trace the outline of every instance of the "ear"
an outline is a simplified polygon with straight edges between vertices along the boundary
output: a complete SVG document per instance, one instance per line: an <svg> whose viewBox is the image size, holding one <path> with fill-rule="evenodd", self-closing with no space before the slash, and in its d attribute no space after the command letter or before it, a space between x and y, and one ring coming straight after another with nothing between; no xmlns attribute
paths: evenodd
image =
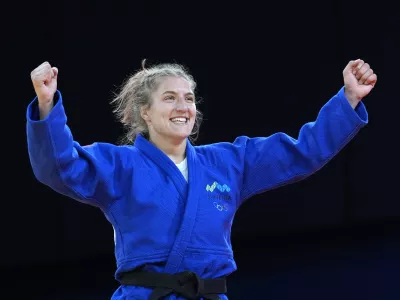
<svg viewBox="0 0 400 300"><path fill-rule="evenodd" d="M140 112L141 116L146 123L149 124L151 121L149 113L148 108L147 106L142 106Z"/></svg>

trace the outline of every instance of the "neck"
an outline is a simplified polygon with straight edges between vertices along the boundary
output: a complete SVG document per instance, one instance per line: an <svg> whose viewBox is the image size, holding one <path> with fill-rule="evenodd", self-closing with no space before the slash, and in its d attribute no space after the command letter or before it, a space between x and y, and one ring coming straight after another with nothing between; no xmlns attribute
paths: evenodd
<svg viewBox="0 0 400 300"><path fill-rule="evenodd" d="M177 164L181 162L185 159L186 155L186 143L187 143L186 139L185 139L178 141L174 141L166 140L162 138L158 137L151 137L150 136L149 141L157 147L169 157L173 162Z"/></svg>

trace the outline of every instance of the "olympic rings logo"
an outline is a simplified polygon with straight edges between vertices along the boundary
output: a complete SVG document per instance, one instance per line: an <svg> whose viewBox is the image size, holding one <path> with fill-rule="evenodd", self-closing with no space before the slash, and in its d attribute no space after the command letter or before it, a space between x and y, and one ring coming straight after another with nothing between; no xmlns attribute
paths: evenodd
<svg viewBox="0 0 400 300"><path fill-rule="evenodd" d="M221 211L226 211L228 210L227 205L221 205L216 202L213 202L214 207L218 210Z"/></svg>

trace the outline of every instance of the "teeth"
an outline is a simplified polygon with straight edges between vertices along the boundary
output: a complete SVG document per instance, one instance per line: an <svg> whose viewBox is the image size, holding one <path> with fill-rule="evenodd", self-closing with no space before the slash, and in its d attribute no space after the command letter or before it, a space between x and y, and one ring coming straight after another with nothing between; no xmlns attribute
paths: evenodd
<svg viewBox="0 0 400 300"><path fill-rule="evenodd" d="M173 122L182 123L184 123L188 120L185 118L174 118L170 120Z"/></svg>

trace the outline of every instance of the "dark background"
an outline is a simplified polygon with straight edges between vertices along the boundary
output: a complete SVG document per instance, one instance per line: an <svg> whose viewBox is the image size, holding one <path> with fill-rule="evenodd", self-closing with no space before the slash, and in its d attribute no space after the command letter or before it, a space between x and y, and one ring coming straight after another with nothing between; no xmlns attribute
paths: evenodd
<svg viewBox="0 0 400 300"><path fill-rule="evenodd" d="M238 212L231 233L239 270L228 281L230 299L350 299L399 299L400 259L400 198L398 192L399 149L398 144L399 74L399 13L385 2L341 1L293 1L208 3L201 1L41 1L15 2L2 11L3 95L3 189L0 228L1 237L0 272L7 280L1 293L11 292L14 299L109 299L116 287L112 229L99 210L61 196L36 181L31 170L26 146L25 117L26 107L34 96L29 73L44 60L59 68L58 87L63 94L69 124L76 140L83 144L99 141L116 143L123 130L114 119L109 101L124 79L139 68L142 59L147 58L148 63L177 62L188 66L198 83L198 94L203 100L199 107L205 115L198 144L232 140L239 135L266 136L282 130L296 138L302 124L314 120L319 110L343 85L342 71L349 60L360 58L369 63L379 77L376 87L365 100L371 122L327 166L306 180L251 198Z"/></svg>

